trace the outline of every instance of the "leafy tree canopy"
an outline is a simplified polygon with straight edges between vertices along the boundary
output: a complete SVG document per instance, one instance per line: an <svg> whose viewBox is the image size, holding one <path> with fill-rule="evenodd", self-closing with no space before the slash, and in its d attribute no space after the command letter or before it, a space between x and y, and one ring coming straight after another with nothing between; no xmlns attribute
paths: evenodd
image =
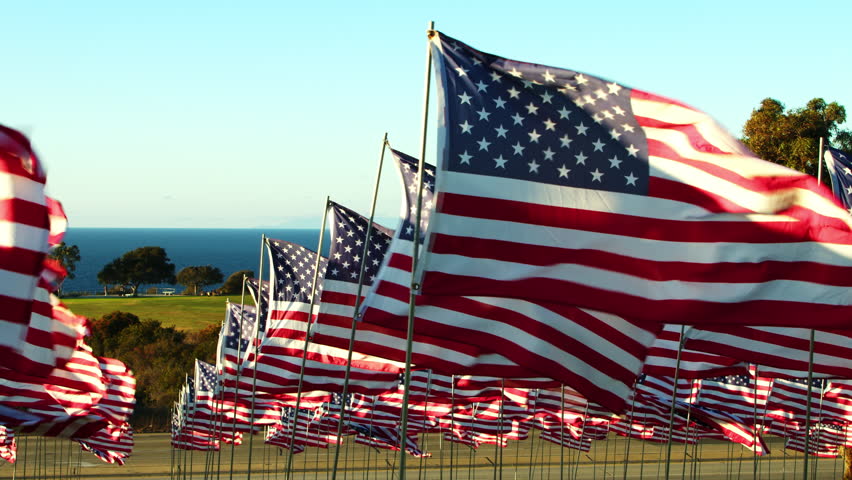
<svg viewBox="0 0 852 480"><path fill-rule="evenodd" d="M98 275L98 281L104 285L115 284L121 284L129 286L133 295L136 296L139 286L143 284L166 283L175 284L175 266L170 261L164 249L160 247L146 246L127 252L120 257L113 260L104 267Z"/></svg>
<svg viewBox="0 0 852 480"><path fill-rule="evenodd" d="M192 293L197 295L200 287L221 283L223 280L223 275L220 269L207 264L206 266L190 266L183 269L178 273L176 279L177 283L187 287L187 289L192 288Z"/></svg>
<svg viewBox="0 0 852 480"><path fill-rule="evenodd" d="M821 98L813 98L805 107L796 109L785 109L783 102L767 97L753 113L743 128L743 142L760 158L817 176L819 138L824 138L834 146L846 150L852 149L852 132L839 128L846 121L846 112L844 107L835 102L828 103Z"/></svg>
<svg viewBox="0 0 852 480"><path fill-rule="evenodd" d="M251 270L240 270L230 275L219 290L221 294L236 295L242 293L242 289L243 277L250 278L254 278L254 272Z"/></svg>
<svg viewBox="0 0 852 480"><path fill-rule="evenodd" d="M78 246L74 245L67 245L64 241L54 247L53 247L49 255L49 257L58 261L65 269L67 273L67 278L71 279L75 278L76 265L81 259Z"/></svg>

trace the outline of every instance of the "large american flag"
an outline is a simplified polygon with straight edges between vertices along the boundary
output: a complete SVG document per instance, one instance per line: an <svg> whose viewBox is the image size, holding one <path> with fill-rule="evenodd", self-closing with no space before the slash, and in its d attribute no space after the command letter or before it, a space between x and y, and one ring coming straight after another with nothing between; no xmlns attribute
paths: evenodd
<svg viewBox="0 0 852 480"><path fill-rule="evenodd" d="M852 157L847 153L831 147L827 147L824 153L824 157L827 169L829 173L832 189L835 196L842 205L852 214Z"/></svg>
<svg viewBox="0 0 852 480"><path fill-rule="evenodd" d="M431 37L442 103L436 207L430 218L431 237L423 263L422 292L426 295L479 295L549 301L600 310L650 323L798 325L806 317L813 327L835 328L847 322L852 310L852 219L811 176L757 159L707 115L679 102L573 71L510 60L483 53L436 31Z"/></svg>

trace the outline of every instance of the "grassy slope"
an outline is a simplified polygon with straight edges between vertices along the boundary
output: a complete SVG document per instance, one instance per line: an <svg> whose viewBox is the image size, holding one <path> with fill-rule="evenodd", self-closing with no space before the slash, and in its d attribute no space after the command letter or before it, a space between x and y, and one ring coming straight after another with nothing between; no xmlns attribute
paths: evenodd
<svg viewBox="0 0 852 480"><path fill-rule="evenodd" d="M95 297L62 299L74 313L91 318L99 318L105 314L118 310L131 313L143 319L154 319L159 321L165 326L173 325L180 329L189 330L198 330L212 324L221 324L225 314L226 297L196 297L171 296L163 297L116 298L112 297L99 298ZM239 298L230 300L239 302Z"/></svg>

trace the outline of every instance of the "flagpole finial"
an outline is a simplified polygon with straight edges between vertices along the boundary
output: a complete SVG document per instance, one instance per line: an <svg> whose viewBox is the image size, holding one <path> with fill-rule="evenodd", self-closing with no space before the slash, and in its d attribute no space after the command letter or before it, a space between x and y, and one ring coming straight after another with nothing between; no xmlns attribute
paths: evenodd
<svg viewBox="0 0 852 480"><path fill-rule="evenodd" d="M434 26L435 22L433 21L429 21L427 27L427 38L433 38L436 33L437 33Z"/></svg>

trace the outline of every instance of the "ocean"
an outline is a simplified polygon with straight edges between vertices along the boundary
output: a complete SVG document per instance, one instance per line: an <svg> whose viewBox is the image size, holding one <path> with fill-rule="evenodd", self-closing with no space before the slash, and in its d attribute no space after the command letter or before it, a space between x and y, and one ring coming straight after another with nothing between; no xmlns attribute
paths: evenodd
<svg viewBox="0 0 852 480"><path fill-rule="evenodd" d="M259 263L261 236L290 241L315 251L319 235L319 229L190 229L168 228L134 229L110 228L69 228L64 239L67 244L79 246L81 259L77 266L74 279L66 279L62 289L66 292L102 292L104 287L97 282L97 275L107 263L129 251L144 246L158 246L163 248L176 268L175 273L188 266L211 265L220 269L225 278L239 270L251 270L257 274ZM328 233L327 231L323 251L328 252ZM268 273L268 259L264 257L264 270ZM141 291L153 285L143 285ZM183 286L173 286L180 292ZM155 285L163 288L171 285ZM219 286L206 287L212 289Z"/></svg>

